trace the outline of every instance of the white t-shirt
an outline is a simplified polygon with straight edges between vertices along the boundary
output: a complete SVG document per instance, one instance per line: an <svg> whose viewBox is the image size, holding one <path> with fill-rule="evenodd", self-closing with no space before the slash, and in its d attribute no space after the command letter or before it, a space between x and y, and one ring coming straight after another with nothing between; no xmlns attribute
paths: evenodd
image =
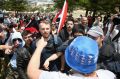
<svg viewBox="0 0 120 79"><path fill-rule="evenodd" d="M105 70L99 69L101 70L97 70L96 72L98 76L99 77L93 77L89 78L91 77L86 77L78 73L75 73L71 75L67 75L63 73L59 72L53 72L43 71L40 76L39 79L116 79L115 73L114 75L111 71Z"/></svg>

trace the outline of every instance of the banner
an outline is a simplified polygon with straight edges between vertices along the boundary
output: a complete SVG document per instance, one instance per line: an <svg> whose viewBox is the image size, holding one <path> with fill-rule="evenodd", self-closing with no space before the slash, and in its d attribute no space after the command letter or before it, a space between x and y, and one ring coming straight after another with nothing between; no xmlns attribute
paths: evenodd
<svg viewBox="0 0 120 79"><path fill-rule="evenodd" d="M60 14L61 14L62 10L60 10L55 16L52 22L54 22L55 23Z"/></svg>
<svg viewBox="0 0 120 79"><path fill-rule="evenodd" d="M66 0L65 1L62 9L61 16L58 28L57 33L59 33L64 25L64 24L66 20L68 7L68 1Z"/></svg>

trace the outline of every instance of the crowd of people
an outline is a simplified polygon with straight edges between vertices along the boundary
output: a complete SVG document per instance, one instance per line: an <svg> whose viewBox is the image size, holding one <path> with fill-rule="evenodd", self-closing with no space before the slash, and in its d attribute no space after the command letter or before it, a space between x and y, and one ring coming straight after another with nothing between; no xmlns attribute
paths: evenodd
<svg viewBox="0 0 120 79"><path fill-rule="evenodd" d="M87 16L81 16L77 18L72 17L72 15L68 15L66 19L66 21L63 28L62 29L59 33L57 31L59 23L60 17L56 22L52 22L53 18L54 18L53 14L43 14L37 13L39 14L33 14L29 15L25 14L19 14L15 15L15 14L4 15L4 18L0 19L0 79L120 79L120 18L119 13L107 16L104 17L104 19L99 15L93 18L91 16L85 17Z"/></svg>

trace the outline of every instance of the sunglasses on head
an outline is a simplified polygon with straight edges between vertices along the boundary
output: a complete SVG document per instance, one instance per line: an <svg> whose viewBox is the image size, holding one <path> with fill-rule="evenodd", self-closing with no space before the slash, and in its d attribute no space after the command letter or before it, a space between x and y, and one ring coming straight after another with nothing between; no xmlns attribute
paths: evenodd
<svg viewBox="0 0 120 79"><path fill-rule="evenodd" d="M14 41L13 42L17 41L17 39L20 43L21 42L23 41L19 38L16 38L12 40Z"/></svg>

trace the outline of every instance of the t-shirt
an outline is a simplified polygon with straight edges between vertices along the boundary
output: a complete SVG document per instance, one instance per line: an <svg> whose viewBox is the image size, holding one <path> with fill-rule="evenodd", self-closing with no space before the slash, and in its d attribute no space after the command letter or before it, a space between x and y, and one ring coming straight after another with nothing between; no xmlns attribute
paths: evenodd
<svg viewBox="0 0 120 79"><path fill-rule="evenodd" d="M86 77L78 73L75 73L71 75L67 75L64 73L59 72L55 72L43 71L40 76L39 79L116 79L115 73L114 75L111 71L101 69L96 71L98 77L93 77L89 78L91 77Z"/></svg>

